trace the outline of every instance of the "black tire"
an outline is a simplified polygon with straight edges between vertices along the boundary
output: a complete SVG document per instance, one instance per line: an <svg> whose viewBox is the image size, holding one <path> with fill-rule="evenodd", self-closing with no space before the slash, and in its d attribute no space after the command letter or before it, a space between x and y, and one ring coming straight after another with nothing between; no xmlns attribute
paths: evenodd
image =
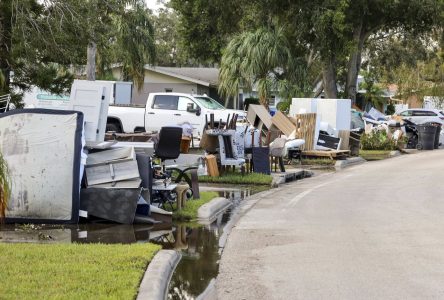
<svg viewBox="0 0 444 300"><path fill-rule="evenodd" d="M109 132L122 133L122 131L120 125L119 125L115 123L108 123L106 126L106 131Z"/></svg>

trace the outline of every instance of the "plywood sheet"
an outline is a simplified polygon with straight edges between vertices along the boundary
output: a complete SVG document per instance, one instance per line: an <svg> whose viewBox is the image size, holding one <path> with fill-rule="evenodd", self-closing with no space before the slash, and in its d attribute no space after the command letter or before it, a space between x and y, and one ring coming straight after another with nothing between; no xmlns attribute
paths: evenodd
<svg viewBox="0 0 444 300"><path fill-rule="evenodd" d="M272 123L271 116L264 106L262 105L256 105L250 104L248 110L247 115L247 119L252 125L256 127L258 126L258 122L262 122L264 126L268 129L271 129L273 124Z"/></svg>
<svg viewBox="0 0 444 300"><path fill-rule="evenodd" d="M278 110L272 118L272 123L281 131L288 137L296 128L294 124L291 121L286 115L279 111Z"/></svg>
<svg viewBox="0 0 444 300"><path fill-rule="evenodd" d="M208 155L204 158L206 158L207 170L209 176L213 177L217 177L219 176L219 172L216 157L213 155Z"/></svg>
<svg viewBox="0 0 444 300"><path fill-rule="evenodd" d="M350 131L348 130L341 130L338 132L338 136L341 140L341 142L339 150L348 150L350 149L349 145L350 137Z"/></svg>

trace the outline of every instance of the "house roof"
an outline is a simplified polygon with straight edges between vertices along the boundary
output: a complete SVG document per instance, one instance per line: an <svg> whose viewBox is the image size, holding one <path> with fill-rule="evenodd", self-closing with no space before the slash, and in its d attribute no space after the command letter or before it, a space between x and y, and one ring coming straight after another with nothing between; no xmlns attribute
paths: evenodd
<svg viewBox="0 0 444 300"><path fill-rule="evenodd" d="M205 86L218 86L219 68L210 68L190 67L186 67L182 68L178 67L168 67L152 66L146 65L145 69L185 80L198 84Z"/></svg>

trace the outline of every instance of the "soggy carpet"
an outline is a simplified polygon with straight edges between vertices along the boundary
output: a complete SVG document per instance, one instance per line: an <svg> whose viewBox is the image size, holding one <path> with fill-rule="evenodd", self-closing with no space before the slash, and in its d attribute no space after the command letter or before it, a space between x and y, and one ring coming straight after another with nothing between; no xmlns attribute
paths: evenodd
<svg viewBox="0 0 444 300"><path fill-rule="evenodd" d="M137 294L139 285L148 264L161 246L150 244L133 244L129 245L117 244L108 245L104 244L0 244L0 264L1 268L0 275L0 299L134 299Z"/></svg>

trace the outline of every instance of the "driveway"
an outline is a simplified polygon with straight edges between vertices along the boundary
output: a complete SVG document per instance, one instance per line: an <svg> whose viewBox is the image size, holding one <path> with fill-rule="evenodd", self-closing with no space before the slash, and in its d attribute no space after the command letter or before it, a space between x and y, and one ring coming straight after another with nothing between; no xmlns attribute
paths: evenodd
<svg viewBox="0 0 444 300"><path fill-rule="evenodd" d="M217 299L433 299L444 299L444 149L412 155L407 155L377 162L371 162L336 173L323 175L286 185L258 201L239 221L229 237L221 259L220 272L216 284Z"/></svg>

